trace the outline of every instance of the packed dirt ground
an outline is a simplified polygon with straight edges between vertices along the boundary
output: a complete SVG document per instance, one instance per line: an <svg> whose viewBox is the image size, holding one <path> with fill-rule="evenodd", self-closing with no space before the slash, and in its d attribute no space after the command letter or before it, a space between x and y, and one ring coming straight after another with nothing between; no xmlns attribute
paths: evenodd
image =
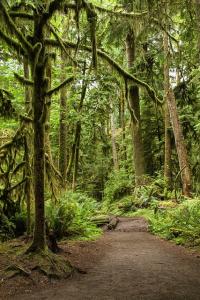
<svg viewBox="0 0 200 300"><path fill-rule="evenodd" d="M17 277L0 283L0 299L27 300L35 299L82 300L87 299L96 300L110 300L133 299L164 300L171 299L200 300L200 255L196 252L190 250L161 239L151 234L147 231L148 226L146 222L143 218L120 218L117 228L113 231L108 231L97 241L84 242L60 243L63 253L77 269L68 279L58 280L53 279L50 281L45 277L34 278L30 279L22 277ZM2 268L5 258L1 256L0 263Z"/></svg>

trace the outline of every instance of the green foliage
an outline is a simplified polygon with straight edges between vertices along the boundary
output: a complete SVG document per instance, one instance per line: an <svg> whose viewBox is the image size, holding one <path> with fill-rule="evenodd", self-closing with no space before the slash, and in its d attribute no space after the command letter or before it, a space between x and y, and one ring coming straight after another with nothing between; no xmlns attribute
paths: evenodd
<svg viewBox="0 0 200 300"><path fill-rule="evenodd" d="M112 173L109 179L106 184L104 201L102 207L103 211L110 212L118 215L130 213L130 214L134 213L137 209L151 208L153 209L159 206L168 205L168 207L172 207L175 203L172 201L167 201L174 198L174 192L167 189L165 181L159 174L156 179L149 177L144 178L144 181L147 181L145 185L137 187L134 189L132 181L124 170L120 170L122 171Z"/></svg>
<svg viewBox="0 0 200 300"><path fill-rule="evenodd" d="M55 203L50 200L46 201L46 216L48 224L50 230L53 230L57 238L61 239L60 238L72 236L80 236L89 238L98 235L101 231L90 221L91 217L95 214L98 208L97 202L93 199L81 193L75 193L68 191Z"/></svg>
<svg viewBox="0 0 200 300"><path fill-rule="evenodd" d="M26 229L26 214L23 210L19 212L16 212L13 216L9 217L5 215L3 211L1 209L0 214L0 240L3 241L8 240L15 237L19 236L25 233Z"/></svg>
<svg viewBox="0 0 200 300"><path fill-rule="evenodd" d="M0 212L0 241L4 241L14 237L14 233L15 227L14 223L10 220L9 219L9 218L4 215L3 212Z"/></svg>
<svg viewBox="0 0 200 300"><path fill-rule="evenodd" d="M195 200L187 200L175 208L166 209L157 212L154 216L150 218L150 230L154 233L159 235L167 239L172 239L178 244L186 244L191 246L200 245L200 203L199 198Z"/></svg>
<svg viewBox="0 0 200 300"><path fill-rule="evenodd" d="M133 191L133 177L128 174L125 169L120 169L122 170L111 172L108 180L105 184L104 195L102 207L102 211L107 213L108 212L119 215L123 213L123 211L127 209L127 207L131 207L132 203L131 195Z"/></svg>
<svg viewBox="0 0 200 300"><path fill-rule="evenodd" d="M126 172L126 170L122 169L118 171L113 171L110 175L108 180L105 185L104 196L105 200L107 200L112 203L113 201L121 199L124 196L130 194L133 190L133 177Z"/></svg>

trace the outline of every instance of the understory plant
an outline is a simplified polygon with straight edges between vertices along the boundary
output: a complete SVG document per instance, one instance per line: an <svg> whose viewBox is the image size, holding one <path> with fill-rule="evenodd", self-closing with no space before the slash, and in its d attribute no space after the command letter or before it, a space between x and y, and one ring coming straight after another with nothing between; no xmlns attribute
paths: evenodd
<svg viewBox="0 0 200 300"><path fill-rule="evenodd" d="M173 240L178 244L184 244L192 246L200 245L200 200L196 199L192 200L186 200L174 208L172 208L161 210L154 214L154 215L150 220L150 225L149 227L152 232L164 238L168 239Z"/></svg>
<svg viewBox="0 0 200 300"><path fill-rule="evenodd" d="M82 193L67 191L60 198L56 203L49 199L46 203L46 217L49 229L53 231L58 239L65 237L72 237L76 236L90 238L97 236L101 233L101 230L99 229L90 221L92 216L95 214L98 209L98 205L95 200Z"/></svg>

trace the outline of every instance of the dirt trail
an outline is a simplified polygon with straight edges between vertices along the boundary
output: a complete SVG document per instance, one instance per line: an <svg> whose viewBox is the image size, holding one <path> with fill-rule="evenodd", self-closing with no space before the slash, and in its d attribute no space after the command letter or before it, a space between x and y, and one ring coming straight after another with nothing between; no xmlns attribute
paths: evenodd
<svg viewBox="0 0 200 300"><path fill-rule="evenodd" d="M53 300L84 300L88 299L95 300L112 300L133 299L164 300L171 299L200 300L200 259L195 255L190 253L190 251L166 241L161 240L147 232L147 223L141 218L120 218L120 221L115 231L106 233L100 240L98 245L106 250L101 259L95 261L92 257L90 263L88 260L89 267L87 274L77 274L63 283L52 288L26 295L15 296L11 299L18 300L44 299ZM87 267L87 260L91 258L87 258L85 262Z"/></svg>

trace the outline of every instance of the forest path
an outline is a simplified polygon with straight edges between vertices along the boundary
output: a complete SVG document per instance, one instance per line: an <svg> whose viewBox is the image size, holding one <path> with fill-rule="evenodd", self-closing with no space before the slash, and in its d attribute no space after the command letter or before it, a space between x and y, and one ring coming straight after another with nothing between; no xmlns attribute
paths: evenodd
<svg viewBox="0 0 200 300"><path fill-rule="evenodd" d="M21 295L12 299L24 300L28 299L69 300L97 300L112 300L132 299L143 300L141 299L156 300L178 299L193 300L200 299L200 259L188 250L158 238L147 232L147 222L142 218L120 218L120 221L115 231L107 232L98 242L98 247L102 247L102 251L106 250L99 260L93 261L93 257L86 257L84 262L87 267L87 261L89 265L87 274L77 274L63 283L52 288L26 295Z"/></svg>

